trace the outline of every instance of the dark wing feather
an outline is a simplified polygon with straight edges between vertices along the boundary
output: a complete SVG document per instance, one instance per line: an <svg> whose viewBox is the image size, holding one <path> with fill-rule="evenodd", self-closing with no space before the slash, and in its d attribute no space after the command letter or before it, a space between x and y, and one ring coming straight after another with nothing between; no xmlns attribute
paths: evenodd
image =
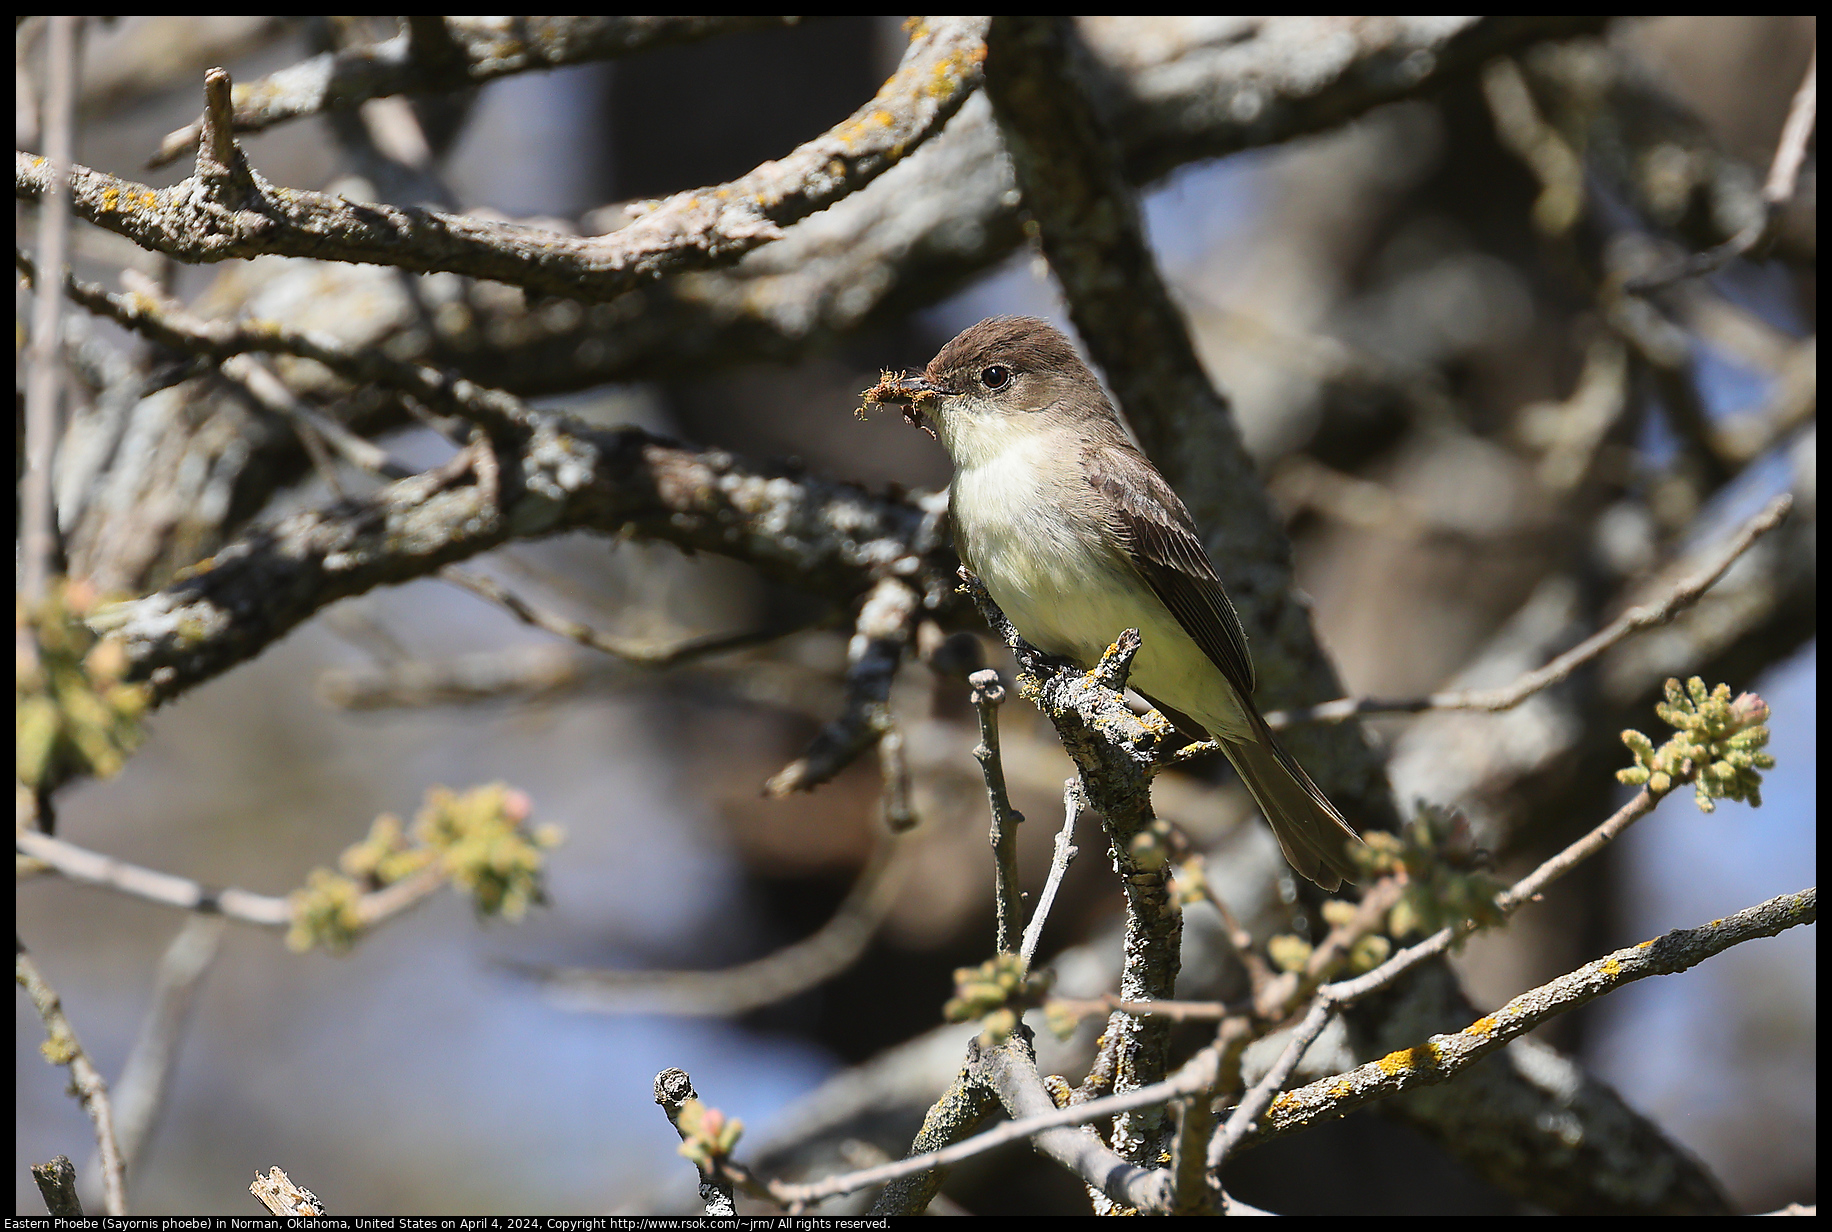
<svg viewBox="0 0 1832 1232"><path fill-rule="evenodd" d="M1107 497L1108 527L1156 595L1196 643L1245 699L1253 692L1255 676L1241 623L1203 548L1185 506L1148 460L1128 445L1109 443L1084 450L1082 460L1089 483Z"/></svg>

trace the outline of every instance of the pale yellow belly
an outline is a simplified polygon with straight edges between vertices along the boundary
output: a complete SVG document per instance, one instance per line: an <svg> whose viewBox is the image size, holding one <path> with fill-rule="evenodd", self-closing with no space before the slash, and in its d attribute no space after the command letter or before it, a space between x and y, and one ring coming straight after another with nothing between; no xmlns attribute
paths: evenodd
<svg viewBox="0 0 1832 1232"><path fill-rule="evenodd" d="M1018 504L1009 500L971 501L965 506L981 516L956 520L957 545L996 603L1027 641L1040 649L1090 668L1124 629L1137 628L1143 640L1129 680L1133 687L1201 722L1213 735L1247 739L1252 731L1224 677L1137 574L1131 571L1097 527L1077 526L1072 516L1037 517L1023 507L1017 516L1000 517L998 511ZM960 476L956 476L956 510L960 509ZM1009 484L999 495L1010 498Z"/></svg>

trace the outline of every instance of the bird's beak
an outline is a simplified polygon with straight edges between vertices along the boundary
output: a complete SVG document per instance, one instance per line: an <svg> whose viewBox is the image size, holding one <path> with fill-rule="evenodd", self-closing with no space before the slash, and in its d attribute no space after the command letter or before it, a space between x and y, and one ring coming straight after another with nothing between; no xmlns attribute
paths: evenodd
<svg viewBox="0 0 1832 1232"><path fill-rule="evenodd" d="M927 398L939 395L943 391L923 377L902 378L882 383L881 387L894 396L896 400L919 404Z"/></svg>
<svg viewBox="0 0 1832 1232"><path fill-rule="evenodd" d="M900 405L905 421L928 432L932 437L936 435L934 428L925 412L925 403L939 397L944 391L923 377L900 377L887 372L882 374L879 383L864 393L866 403Z"/></svg>

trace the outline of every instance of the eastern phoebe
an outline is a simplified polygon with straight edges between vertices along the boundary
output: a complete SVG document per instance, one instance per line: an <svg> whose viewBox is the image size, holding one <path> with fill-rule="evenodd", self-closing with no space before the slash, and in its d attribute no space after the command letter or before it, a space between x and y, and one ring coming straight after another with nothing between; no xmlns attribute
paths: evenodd
<svg viewBox="0 0 1832 1232"><path fill-rule="evenodd" d="M918 378L886 379L867 397L906 405L905 416L936 435L956 467L949 494L957 550L1022 636L1038 649L1090 668L1124 628L1137 628L1143 638L1129 682L1186 735L1217 740L1265 814L1291 867L1329 891L1357 874L1345 851L1360 839L1299 765L1281 747L1251 700L1255 674L1240 622L1209 561L1186 508L1149 460L1130 442L1100 385L1063 333L1035 317L996 317L974 325L946 344Z"/></svg>

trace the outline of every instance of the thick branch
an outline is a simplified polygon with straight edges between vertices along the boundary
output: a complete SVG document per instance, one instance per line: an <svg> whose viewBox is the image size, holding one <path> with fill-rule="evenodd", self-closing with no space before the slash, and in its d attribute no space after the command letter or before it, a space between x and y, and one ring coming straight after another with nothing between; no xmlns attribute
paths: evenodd
<svg viewBox="0 0 1832 1232"><path fill-rule="evenodd" d="M213 68L197 175L171 188L159 190L73 165L70 206L77 215L159 253L198 263L273 254L390 266L417 272L449 271L575 299L606 300L663 275L725 264L782 235L783 229L853 193L935 134L979 85L983 18L952 18L918 26L902 65L868 104L820 137L728 184L674 195L607 236L580 237L432 210L365 203L272 185L235 157L231 167L227 75ZM49 162L19 152L16 157L16 196L35 201L50 190ZM227 174L207 175L206 162L222 164Z"/></svg>
<svg viewBox="0 0 1832 1232"><path fill-rule="evenodd" d="M518 452L479 464L488 452L474 447L446 468L395 483L367 498L299 512L249 534L162 591L106 610L98 620L126 640L137 678L152 680L158 698L169 698L253 656L326 605L380 585L408 581L516 538L534 538L580 529L632 534L742 559L767 572L837 596L855 595L882 575L920 576L927 562L913 553L923 514L909 505L846 486L794 477L784 471L750 466L721 451L696 451L635 429L595 430L557 416L538 416Z"/></svg>

